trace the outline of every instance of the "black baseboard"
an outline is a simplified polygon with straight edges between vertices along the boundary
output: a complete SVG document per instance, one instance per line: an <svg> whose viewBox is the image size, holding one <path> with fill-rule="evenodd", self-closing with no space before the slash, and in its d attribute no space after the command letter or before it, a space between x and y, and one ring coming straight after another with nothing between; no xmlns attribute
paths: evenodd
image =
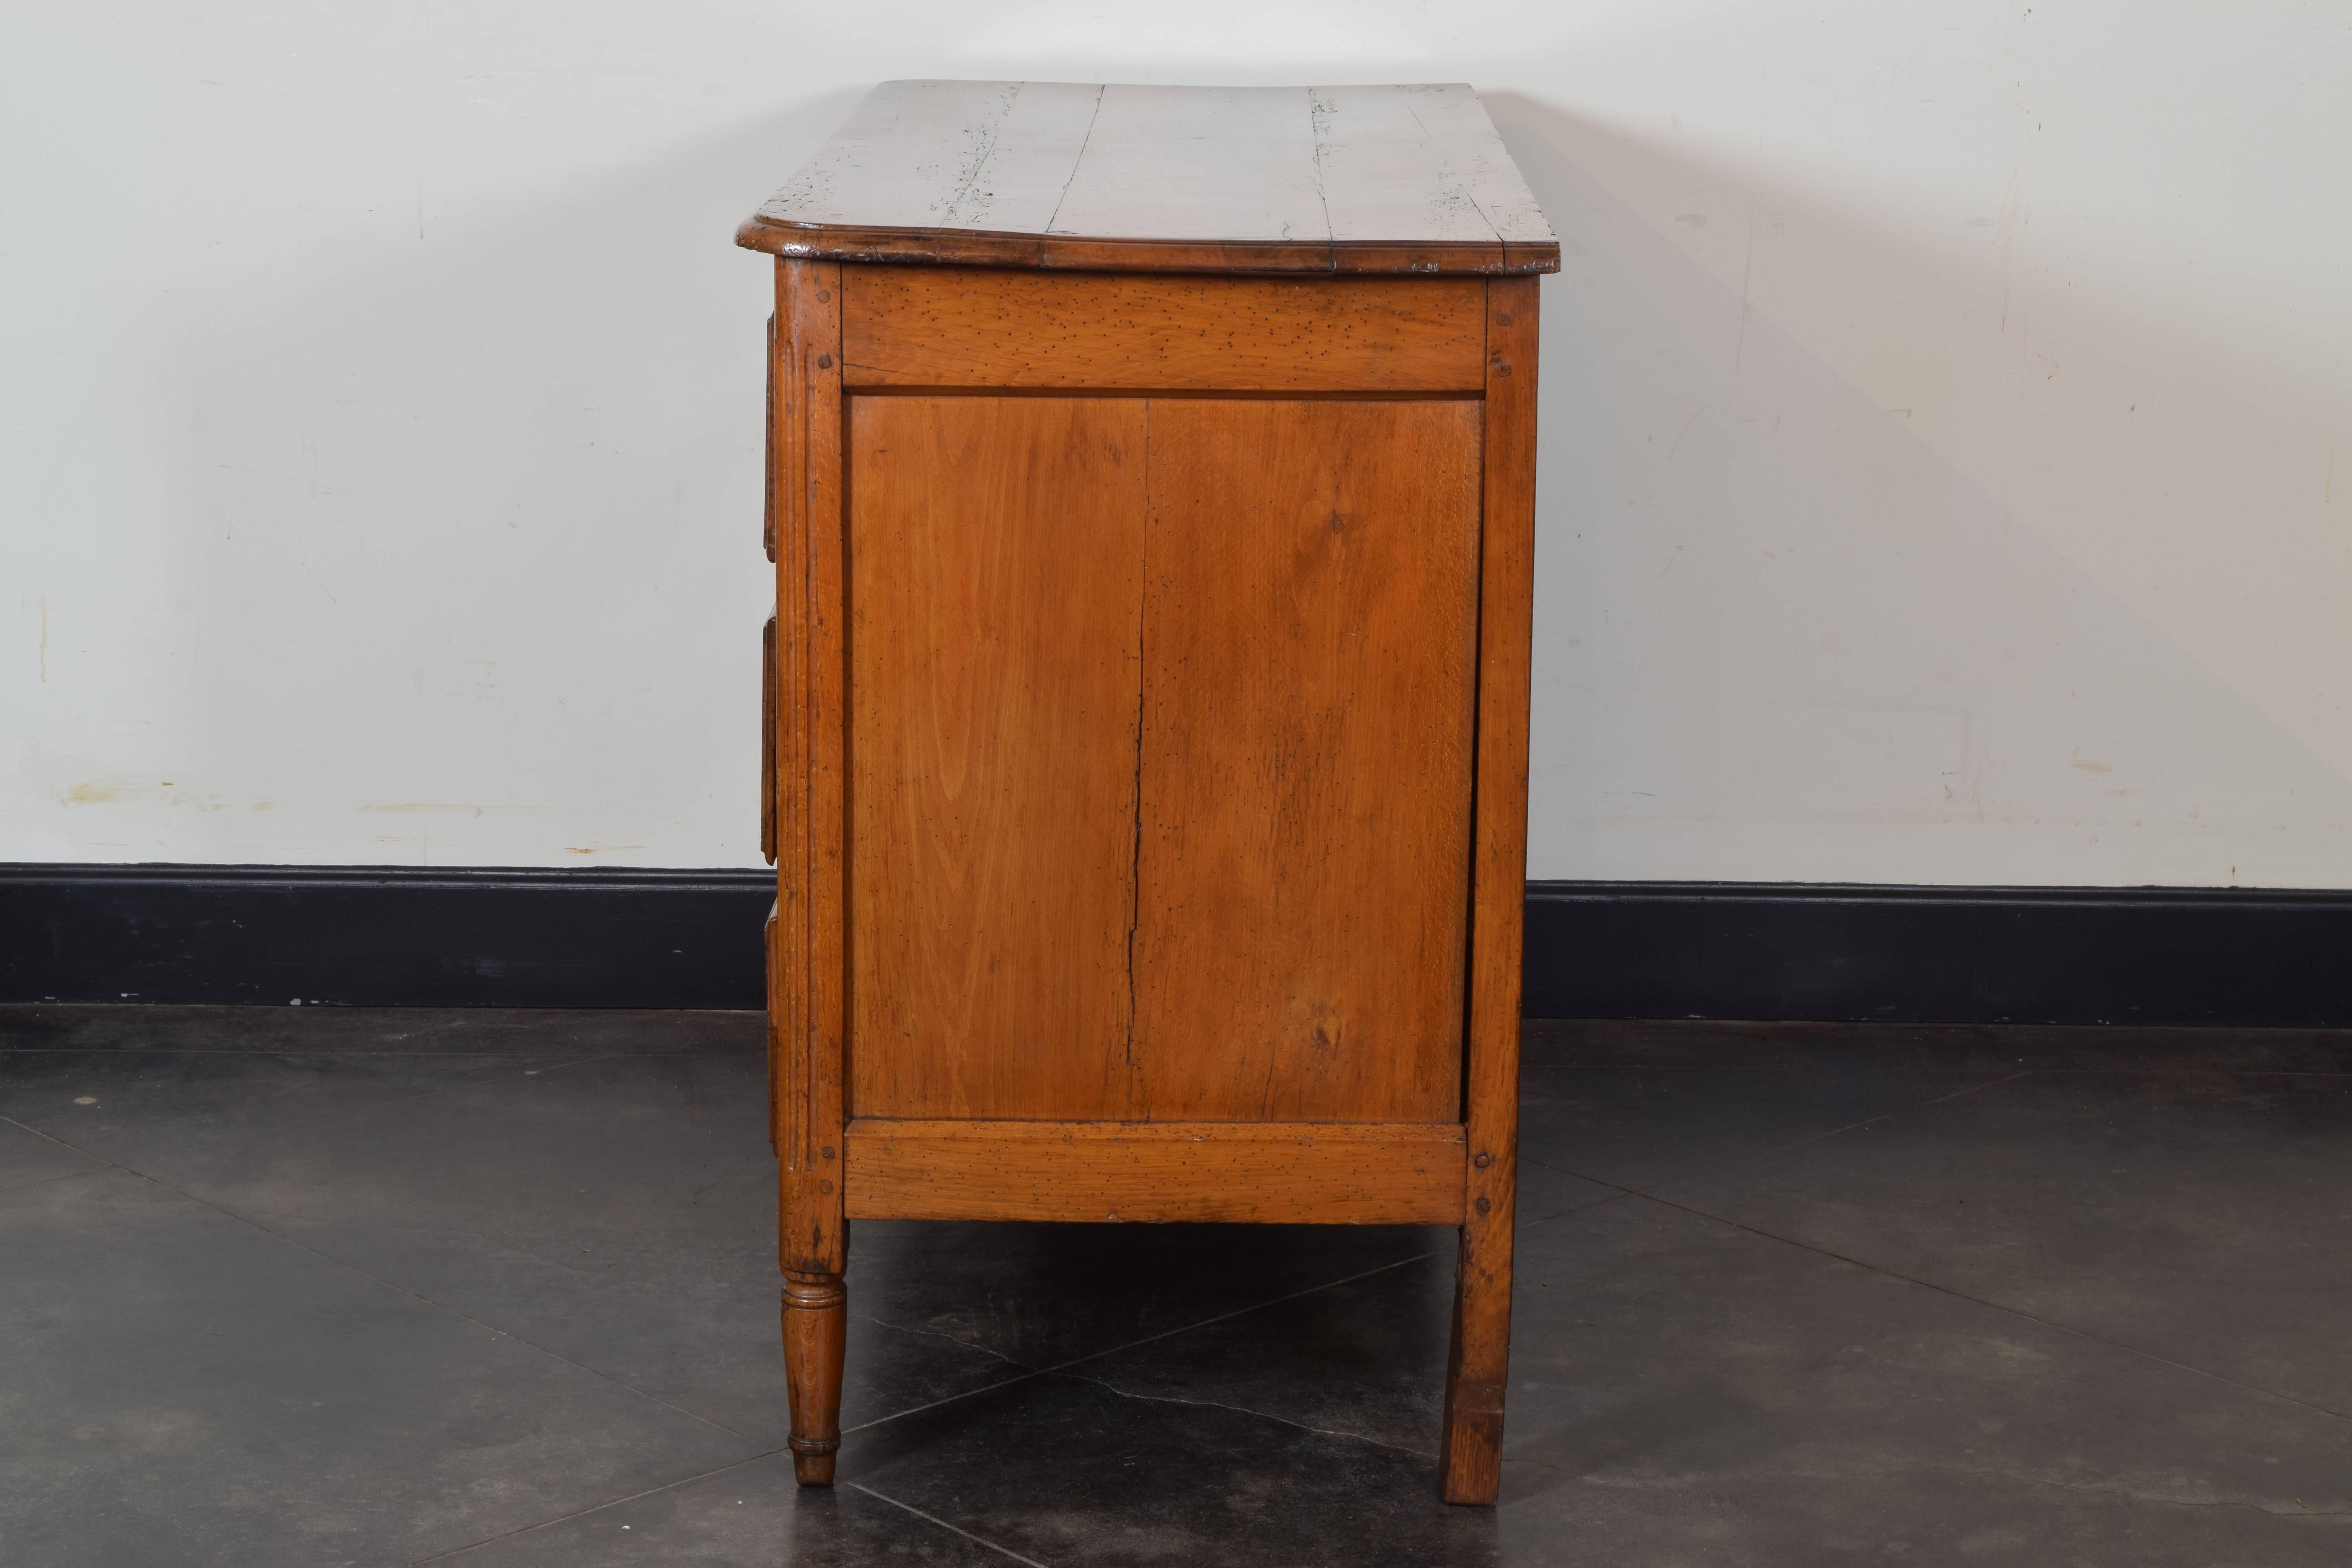
<svg viewBox="0 0 2352 1568"><path fill-rule="evenodd" d="M446 1006L759 1008L764 1005L762 927L776 893L772 872L747 870L524 870L160 866L0 866L0 1002L34 1000Z"/></svg>
<svg viewBox="0 0 2352 1568"><path fill-rule="evenodd" d="M2352 1026L2352 892L2220 889L2005 889L1741 884L1538 882L1528 886L1526 1012L1531 1016ZM757 1008L762 1005L761 928L773 896L772 874L755 870L521 870L55 865L0 867L0 1001L149 1002L461 1006Z"/></svg>
<svg viewBox="0 0 2352 1568"><path fill-rule="evenodd" d="M2352 892L2208 889L1943 888L1865 885L1538 882L1528 886L1525 1013L1530 1016L2326 1027L2352 1026Z"/></svg>

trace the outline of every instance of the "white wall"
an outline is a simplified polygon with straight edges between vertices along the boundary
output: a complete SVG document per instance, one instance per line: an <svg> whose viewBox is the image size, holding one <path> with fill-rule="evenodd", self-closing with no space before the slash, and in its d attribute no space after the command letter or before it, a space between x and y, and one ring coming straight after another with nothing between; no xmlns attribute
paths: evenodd
<svg viewBox="0 0 2352 1568"><path fill-rule="evenodd" d="M755 865L756 634L770 595L757 543L763 259L730 247L730 229L882 77L1264 82L1463 79L1478 84L1564 241L1566 269L1548 283L1532 875L2033 883L2352 885L2352 2L1379 3L869 5L133 0L11 10L0 36L0 859L543 865Z"/></svg>

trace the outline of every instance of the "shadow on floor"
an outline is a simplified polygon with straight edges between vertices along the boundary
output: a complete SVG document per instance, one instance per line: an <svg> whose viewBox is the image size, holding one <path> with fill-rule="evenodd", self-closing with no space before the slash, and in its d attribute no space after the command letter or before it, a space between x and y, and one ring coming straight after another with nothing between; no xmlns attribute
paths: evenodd
<svg viewBox="0 0 2352 1568"><path fill-rule="evenodd" d="M1047 1226L858 1223L853 1233L851 1347L839 1488L799 1494L786 1460L759 1016L33 1006L0 1010L0 1556L12 1564L542 1563L1182 1564L2042 1563L2337 1564L2352 1552L2352 1035L1734 1025L1530 1024L1526 1051L1520 1242L1503 1507L1449 1510L1436 1500L1434 1454L1453 1260L1448 1232L1391 1227Z"/></svg>

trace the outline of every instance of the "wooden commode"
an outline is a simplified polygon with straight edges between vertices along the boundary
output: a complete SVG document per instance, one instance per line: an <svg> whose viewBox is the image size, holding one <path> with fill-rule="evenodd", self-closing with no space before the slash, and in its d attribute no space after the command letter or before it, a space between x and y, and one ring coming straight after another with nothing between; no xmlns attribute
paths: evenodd
<svg viewBox="0 0 2352 1568"><path fill-rule="evenodd" d="M837 1442L848 1219L1444 1224L1461 1227L1459 1281L1442 1443L1444 1496L1491 1503L1497 1485L1511 1286L1539 274L1558 269L1558 245L1473 93L1463 85L1268 89L890 82L738 235L779 259L770 368L769 540L779 598L768 644L763 837L780 883L769 939L772 1130L781 1166L784 1337L799 1479L829 1482Z"/></svg>

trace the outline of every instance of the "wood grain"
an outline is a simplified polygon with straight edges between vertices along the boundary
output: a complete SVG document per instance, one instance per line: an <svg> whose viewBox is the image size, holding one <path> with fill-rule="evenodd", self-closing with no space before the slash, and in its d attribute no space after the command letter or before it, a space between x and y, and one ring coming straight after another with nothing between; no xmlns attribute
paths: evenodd
<svg viewBox="0 0 2352 1568"><path fill-rule="evenodd" d="M1150 412L1151 515L1147 549L1133 1115L1142 1119L1458 1121L1469 848L1480 411L1475 402L1152 401Z"/></svg>
<svg viewBox="0 0 2352 1568"><path fill-rule="evenodd" d="M840 1441L839 1405L845 1352L846 1302L845 1285L838 1274L814 1275L788 1274L782 1293L781 1306L791 1426L787 1447L792 1454L796 1480L803 1486L832 1484Z"/></svg>
<svg viewBox="0 0 2352 1568"><path fill-rule="evenodd" d="M1500 274L1557 270L1559 246L1472 89L1464 84L1319 88L1168 87L1058 83L902 81L877 86L837 134L738 231L739 244L787 256L857 262L911 262L1097 270Z"/></svg>
<svg viewBox="0 0 2352 1568"><path fill-rule="evenodd" d="M1420 1224L1458 1224L1464 1210L1464 1134L1460 1126L1064 1121L879 1121L859 1118L848 1128L851 1217L1083 1221Z"/></svg>
<svg viewBox="0 0 2352 1568"><path fill-rule="evenodd" d="M1145 406L1136 399L893 396L851 400L854 814L852 1101L859 1116L1109 1116L1124 1106L1134 879L1145 481Z"/></svg>
<svg viewBox="0 0 2352 1568"><path fill-rule="evenodd" d="M1048 233L1074 237L1327 246L1331 234L1318 163L1317 131L1305 89L1181 86L1105 85L1090 134L1048 226Z"/></svg>
<svg viewBox="0 0 2352 1568"><path fill-rule="evenodd" d="M844 125L761 210L761 217L788 229L880 228L1043 234L1053 216L1085 145L1104 89L1097 84L902 80L881 83L862 100Z"/></svg>
<svg viewBox="0 0 2352 1568"><path fill-rule="evenodd" d="M845 267L844 379L851 388L920 386L1349 392L1483 391L1486 289L1480 279L1247 279L1101 274L1055 276L1001 268Z"/></svg>
<svg viewBox="0 0 2352 1568"><path fill-rule="evenodd" d="M839 363L839 267L832 262L779 262L775 415L778 458L773 496L778 535L775 745L778 769L778 933L769 976L770 1006L784 1093L780 1142L780 1239L784 1269L809 1275L838 1274L845 1256L838 1142L844 1116L845 945L844 818L845 551Z"/></svg>
<svg viewBox="0 0 2352 1568"><path fill-rule="evenodd" d="M1329 200L1336 268L1347 272L1443 270L1449 246L1493 246L1496 272L1557 269L1558 242L1474 91L1456 86L1399 85L1314 89L1323 183Z"/></svg>
<svg viewBox="0 0 2352 1568"><path fill-rule="evenodd" d="M1451 1502L1492 1503L1496 1498L1507 1368L1515 1208L1535 503L1538 286L1529 279L1496 279L1490 287L1478 698L1477 830L1473 893L1468 1055L1465 1082L1470 1155L1469 1205L1463 1226L1443 1449L1444 1493Z"/></svg>

